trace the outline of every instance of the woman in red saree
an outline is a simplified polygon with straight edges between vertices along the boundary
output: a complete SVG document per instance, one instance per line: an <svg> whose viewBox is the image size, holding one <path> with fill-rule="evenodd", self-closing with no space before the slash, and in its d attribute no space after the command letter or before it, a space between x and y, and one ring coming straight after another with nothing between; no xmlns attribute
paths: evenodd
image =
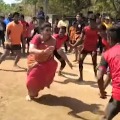
<svg viewBox="0 0 120 120"><path fill-rule="evenodd" d="M56 48L56 41L51 35L51 28L50 24L46 23L42 25L41 30L42 30L41 34L39 34L35 35L31 41L30 46L30 55L29 55L27 60L28 68L27 80L26 84L28 91L28 97L27 95L26 100L31 100L33 98L38 96L38 93L39 91L44 89L44 87L48 87L49 88L51 83L52 83L54 78L57 67L57 63L54 59L54 51Z"/></svg>

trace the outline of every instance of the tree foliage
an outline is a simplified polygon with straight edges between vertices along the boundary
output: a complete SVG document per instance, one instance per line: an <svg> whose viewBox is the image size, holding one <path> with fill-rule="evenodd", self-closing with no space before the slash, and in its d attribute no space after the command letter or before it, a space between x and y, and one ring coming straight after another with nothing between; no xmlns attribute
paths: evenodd
<svg viewBox="0 0 120 120"><path fill-rule="evenodd" d="M98 11L103 11L109 13L111 13L113 17L114 16L119 15L120 9L120 0L96 0L96 2L95 7L96 7Z"/></svg>
<svg viewBox="0 0 120 120"><path fill-rule="evenodd" d="M61 14L65 13L70 15L71 13L75 13L79 12L83 9L88 7L91 6L91 0L68 0L70 1L66 0L49 0L49 10L52 14L53 12L59 14L63 13Z"/></svg>
<svg viewBox="0 0 120 120"><path fill-rule="evenodd" d="M10 5L6 5L3 1L4 0L0 0L0 13L3 14L7 13L10 9Z"/></svg>
<svg viewBox="0 0 120 120"><path fill-rule="evenodd" d="M18 7L18 5L16 4L8 5L10 4L4 4L6 3L2 0L0 0L0 15L5 15L9 13L11 13L17 11Z"/></svg>
<svg viewBox="0 0 120 120"><path fill-rule="evenodd" d="M91 0L48 0L49 2L48 13L59 14L64 14L62 13L68 14L69 14L69 15L74 13L79 12L83 9L88 7L91 6ZM23 2L21 3L26 4L26 3L30 5L36 5L37 3L37 6L41 6L40 5L44 6L45 2L44 1L46 0L23 0Z"/></svg>
<svg viewBox="0 0 120 120"><path fill-rule="evenodd" d="M53 14L61 14L74 15L78 12L81 12L83 9L86 13L89 9L90 10L97 12L101 12L100 13L104 12L112 14L114 16L119 15L120 11L120 0L48 0L49 2L49 4L47 9L48 11L46 12ZM24 14L29 15L35 15L35 14L40 6L45 6L45 0L23 0L22 1L21 4L17 4L13 7L13 6L11 7L10 5L6 5L3 1L4 0L0 0L0 12L7 13L7 12L12 11L19 10L19 6L21 5L23 8L23 10ZM15 0L17 1L21 1L21 0Z"/></svg>

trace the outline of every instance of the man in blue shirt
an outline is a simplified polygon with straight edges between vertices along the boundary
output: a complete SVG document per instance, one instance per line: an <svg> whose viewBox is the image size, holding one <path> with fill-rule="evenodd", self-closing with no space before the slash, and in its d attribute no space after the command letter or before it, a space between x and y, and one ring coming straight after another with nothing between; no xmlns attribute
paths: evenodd
<svg viewBox="0 0 120 120"><path fill-rule="evenodd" d="M44 23L45 19L45 15L43 10L43 6L42 8L41 6L37 14L37 18L39 21L39 31L40 33L40 28L43 23Z"/></svg>
<svg viewBox="0 0 120 120"><path fill-rule="evenodd" d="M37 14L37 18L40 19L45 20L45 15L43 10L43 6L42 8L41 6Z"/></svg>
<svg viewBox="0 0 120 120"><path fill-rule="evenodd" d="M8 18L5 18L4 22L6 25L7 27L7 24L11 22L12 20L12 14L10 12L8 15Z"/></svg>

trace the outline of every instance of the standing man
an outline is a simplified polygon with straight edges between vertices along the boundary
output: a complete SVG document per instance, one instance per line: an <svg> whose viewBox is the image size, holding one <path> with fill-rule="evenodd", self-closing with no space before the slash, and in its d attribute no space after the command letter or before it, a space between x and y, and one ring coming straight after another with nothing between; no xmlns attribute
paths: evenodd
<svg viewBox="0 0 120 120"><path fill-rule="evenodd" d="M49 16L46 16L45 19L45 23L49 23L51 26L51 23L49 21Z"/></svg>
<svg viewBox="0 0 120 120"><path fill-rule="evenodd" d="M97 49L99 50L97 50L99 54L102 54L103 50L103 48L102 39L100 35L98 33L99 38L98 39ZM101 20L101 16L100 13L97 13L96 16L96 20L97 26L100 26L102 22Z"/></svg>
<svg viewBox="0 0 120 120"><path fill-rule="evenodd" d="M13 14L9 13L7 18L5 18L4 22L6 25L7 26L12 20L12 15Z"/></svg>
<svg viewBox="0 0 120 120"><path fill-rule="evenodd" d="M45 20L45 14L43 8L44 7L40 7L38 13L37 14L37 18L39 21L39 27L41 27L42 23L43 24ZM40 28L39 29L40 32Z"/></svg>
<svg viewBox="0 0 120 120"><path fill-rule="evenodd" d="M4 40L5 34L6 26L4 22L4 17L2 16L0 16L0 41L2 44L4 49L4 45L5 39Z"/></svg>
<svg viewBox="0 0 120 120"><path fill-rule="evenodd" d="M56 34L60 33L59 32L58 24L59 20L58 18L56 19L55 20L55 21L53 25L53 29L52 27L53 30L53 33Z"/></svg>
<svg viewBox="0 0 120 120"><path fill-rule="evenodd" d="M7 18L4 19L4 22L6 26L11 22L13 21L13 16L10 12L7 17ZM13 55L13 51L11 49L11 55Z"/></svg>
<svg viewBox="0 0 120 120"><path fill-rule="evenodd" d="M76 29L76 33L78 36L79 38L82 31L85 26L85 24L83 20L83 14L82 13L78 13L76 16L76 21L77 25Z"/></svg>
<svg viewBox="0 0 120 120"><path fill-rule="evenodd" d="M22 13L20 16L20 22L23 26L23 35L22 48L23 52L22 50L23 54L25 54L25 49L26 45L25 47L26 43L26 40L28 36L27 35L28 30L29 26L29 24L25 21L24 16Z"/></svg>
<svg viewBox="0 0 120 120"><path fill-rule="evenodd" d="M96 69L97 63L97 48L98 34L96 22L96 19L94 15L91 15L90 19L89 17L89 25L85 27L84 28L81 34L80 40L79 38L77 41L73 46L74 47L76 47L82 44L83 44L83 48L81 52L81 56L79 62L79 70L80 74L79 81L83 81L83 64L84 60L88 54L90 54L92 58L93 66L95 75L96 77L96 71L97 73Z"/></svg>
<svg viewBox="0 0 120 120"><path fill-rule="evenodd" d="M1 55L0 60L0 65L4 59L5 61L6 56L10 53L11 50L16 53L16 58L14 64L14 66L17 66L18 61L20 60L21 54L21 40L23 39L22 35L23 31L23 26L22 26L20 22L19 24L19 13L15 12L13 15L13 21L8 24L6 30L6 35L5 37L6 41L6 45L4 53Z"/></svg>
<svg viewBox="0 0 120 120"><path fill-rule="evenodd" d="M43 7L40 7L38 13L37 14L37 18L43 20L45 20L45 15L43 9Z"/></svg>
<svg viewBox="0 0 120 120"><path fill-rule="evenodd" d="M76 41L81 38L80 37L82 31L85 26L85 23L83 19L83 14L82 13L78 13L76 16L76 22L75 20L76 24L76 30L75 39ZM77 62L78 61L81 54L82 45L81 45L75 48L75 57L76 57L74 62Z"/></svg>
<svg viewBox="0 0 120 120"><path fill-rule="evenodd" d="M36 22L38 22L36 19L36 17L33 17L31 21L28 23L29 25L27 32L27 53L29 53L29 48L30 42L33 36L34 31L36 26Z"/></svg>
<svg viewBox="0 0 120 120"><path fill-rule="evenodd" d="M68 36L69 26L69 22L66 17L66 15L63 15L62 18L63 19L58 22L58 28L62 27L63 26L67 27L66 28L66 35ZM66 53L68 50L66 42L65 42L64 46L65 48ZM70 38L68 38L68 39L69 39Z"/></svg>

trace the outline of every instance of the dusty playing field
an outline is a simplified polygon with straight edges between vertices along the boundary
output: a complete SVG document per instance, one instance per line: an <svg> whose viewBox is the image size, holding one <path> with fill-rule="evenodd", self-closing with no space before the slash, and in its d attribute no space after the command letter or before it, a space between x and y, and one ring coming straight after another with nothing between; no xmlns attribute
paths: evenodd
<svg viewBox="0 0 120 120"><path fill-rule="evenodd" d="M40 92L39 97L36 101L28 102L25 99L27 92L25 85L26 73L27 72L23 69L16 69L12 68L13 62L13 60L7 60L0 65L0 120L99 120L104 110L107 103L110 98L110 96L105 100L100 99L98 94L99 94L98 88L95 80L91 63L91 59L89 55L85 60L84 69L84 78L85 82L81 84L77 81L78 75L78 64L74 63L74 67L72 71L68 66L67 66L64 71L64 76L62 77L57 76L57 72L53 84L51 85L51 89L44 89L44 90ZM19 64L22 68L26 68L26 59L22 58ZM111 95L111 87L110 85L107 89L108 95ZM73 55L69 55L70 60L73 61L74 57ZM120 115L119 115L113 120L120 120Z"/></svg>

